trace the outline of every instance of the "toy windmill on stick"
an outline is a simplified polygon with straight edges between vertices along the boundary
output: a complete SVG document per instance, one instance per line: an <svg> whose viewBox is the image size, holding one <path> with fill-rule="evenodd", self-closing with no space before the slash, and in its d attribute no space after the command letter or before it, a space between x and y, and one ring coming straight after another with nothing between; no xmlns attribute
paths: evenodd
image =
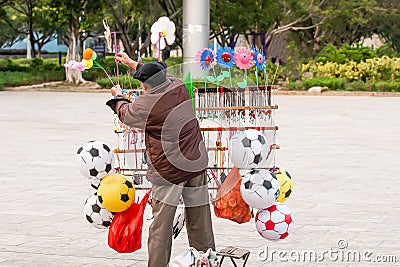
<svg viewBox="0 0 400 267"><path fill-rule="evenodd" d="M165 49L166 45L166 44L171 45L174 43L175 39L175 25L169 18L164 16L165 17L161 17L152 25L151 30L151 43L157 46L157 49L158 61L161 61L161 50Z"/></svg>

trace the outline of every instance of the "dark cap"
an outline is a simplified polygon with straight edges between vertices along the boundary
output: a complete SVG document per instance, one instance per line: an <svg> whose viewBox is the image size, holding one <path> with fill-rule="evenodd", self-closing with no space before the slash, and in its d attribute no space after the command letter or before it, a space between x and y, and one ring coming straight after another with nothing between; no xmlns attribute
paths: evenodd
<svg viewBox="0 0 400 267"><path fill-rule="evenodd" d="M166 81L166 64L162 62L150 62L140 66L133 74L133 78L134 78L153 87L157 86L161 84Z"/></svg>

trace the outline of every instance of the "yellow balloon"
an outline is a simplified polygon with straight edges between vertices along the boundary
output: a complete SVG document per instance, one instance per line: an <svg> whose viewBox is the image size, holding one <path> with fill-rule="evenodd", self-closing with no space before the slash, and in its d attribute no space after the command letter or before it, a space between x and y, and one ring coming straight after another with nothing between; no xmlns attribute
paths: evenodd
<svg viewBox="0 0 400 267"><path fill-rule="evenodd" d="M88 60L84 59L82 61L84 64L86 69L90 69L93 65L93 60L91 59Z"/></svg>
<svg viewBox="0 0 400 267"><path fill-rule="evenodd" d="M97 193L99 201L103 207L112 212L121 212L129 208L132 203L133 203L135 195L135 190L134 185L132 180L120 174L113 174L106 176L102 179L98 188Z"/></svg>
<svg viewBox="0 0 400 267"><path fill-rule="evenodd" d="M293 184L292 179L290 175L287 171L282 168L277 168L277 169L274 173L278 180L280 184L280 194L277 200L277 202L285 202L290 196L292 192L293 188Z"/></svg>

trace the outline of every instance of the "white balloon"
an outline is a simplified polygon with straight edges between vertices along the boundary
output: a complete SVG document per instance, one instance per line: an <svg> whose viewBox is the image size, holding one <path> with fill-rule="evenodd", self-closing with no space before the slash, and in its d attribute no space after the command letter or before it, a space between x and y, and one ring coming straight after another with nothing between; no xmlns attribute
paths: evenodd
<svg viewBox="0 0 400 267"><path fill-rule="evenodd" d="M275 203L280 193L280 186L279 182L273 174L266 170L262 169L258 170L252 170L242 177L242 180L240 188L240 192L244 201L252 207L260 209L268 208Z"/></svg>
<svg viewBox="0 0 400 267"><path fill-rule="evenodd" d="M265 137L261 132L251 129L243 131L240 131L234 135L231 139L229 143L229 154L233 163L239 168L244 169L248 169L263 168L268 167L268 162L270 151L270 147Z"/></svg>
<svg viewBox="0 0 400 267"><path fill-rule="evenodd" d="M110 225L114 215L100 204L98 200L97 194L96 193L92 195L85 201L84 209L84 213L87 220L92 225L97 228L102 229L108 228Z"/></svg>
<svg viewBox="0 0 400 267"><path fill-rule="evenodd" d="M114 173L114 164L113 166L114 158L114 154L108 145L102 142L98 141L89 141L78 148L75 158L77 167L80 172L86 177L92 179L100 179L109 174Z"/></svg>

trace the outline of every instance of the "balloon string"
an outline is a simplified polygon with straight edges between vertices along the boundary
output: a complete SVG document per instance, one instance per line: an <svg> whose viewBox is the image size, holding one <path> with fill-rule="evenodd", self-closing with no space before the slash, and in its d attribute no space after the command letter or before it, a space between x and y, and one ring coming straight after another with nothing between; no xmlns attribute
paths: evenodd
<svg viewBox="0 0 400 267"><path fill-rule="evenodd" d="M134 132L133 135L134 148L135 156L136 165L136 169L138 169L138 162L137 147L137 142L138 138L137 136L137 132Z"/></svg>
<svg viewBox="0 0 400 267"><path fill-rule="evenodd" d="M119 53L118 52L118 50L116 37L116 33L114 30L113 34L114 36L114 40L115 54ZM116 74L118 78L119 75L118 62L116 62Z"/></svg>
<svg viewBox="0 0 400 267"><path fill-rule="evenodd" d="M158 47L158 60L160 63L161 59L160 61L161 57L161 56L160 49L161 51L160 46L161 37L162 33L160 32L159 32Z"/></svg>
<svg viewBox="0 0 400 267"><path fill-rule="evenodd" d="M110 81L113 86L115 86L115 85L111 78L107 72L98 62L94 61L93 60L95 67L95 68L99 68L99 69L103 70L107 77Z"/></svg>

